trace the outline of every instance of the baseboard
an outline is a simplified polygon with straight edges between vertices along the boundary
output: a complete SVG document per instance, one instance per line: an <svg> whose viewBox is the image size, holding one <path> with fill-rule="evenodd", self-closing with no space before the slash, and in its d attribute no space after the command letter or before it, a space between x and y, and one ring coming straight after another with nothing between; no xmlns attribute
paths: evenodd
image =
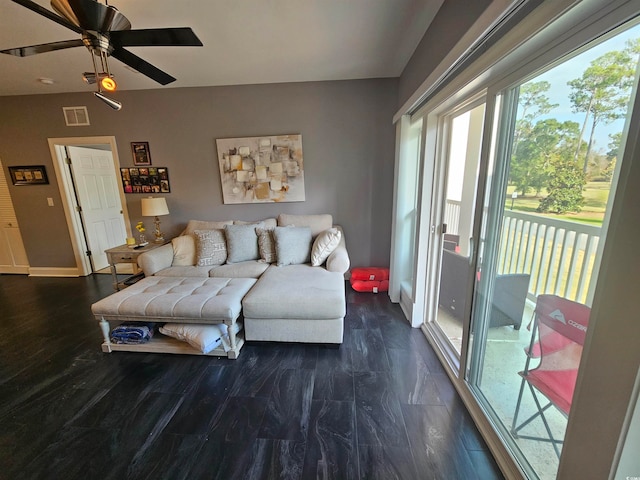
<svg viewBox="0 0 640 480"><path fill-rule="evenodd" d="M29 272L29 267L27 266L4 266L0 268L0 274L28 274Z"/></svg>
<svg viewBox="0 0 640 480"><path fill-rule="evenodd" d="M400 292L400 297L399 302L402 310L406 318L410 324L412 324L413 310L413 301L408 291L401 285Z"/></svg>
<svg viewBox="0 0 640 480"><path fill-rule="evenodd" d="M81 276L77 268L48 267L29 267L29 276L40 277L77 277Z"/></svg>

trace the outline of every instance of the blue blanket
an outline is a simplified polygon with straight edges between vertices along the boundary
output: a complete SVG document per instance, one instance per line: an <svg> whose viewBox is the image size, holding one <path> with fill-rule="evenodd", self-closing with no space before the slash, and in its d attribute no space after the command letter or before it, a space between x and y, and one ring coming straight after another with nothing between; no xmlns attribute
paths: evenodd
<svg viewBox="0 0 640 480"><path fill-rule="evenodd" d="M153 336L155 325L154 323L131 323L129 324L122 324L115 328L111 332L111 342L118 344L141 344L150 341Z"/></svg>

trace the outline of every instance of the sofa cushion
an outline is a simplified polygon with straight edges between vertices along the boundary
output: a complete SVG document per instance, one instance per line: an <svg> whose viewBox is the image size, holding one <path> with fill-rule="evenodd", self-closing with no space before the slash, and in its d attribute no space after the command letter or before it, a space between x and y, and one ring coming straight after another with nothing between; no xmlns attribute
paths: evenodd
<svg viewBox="0 0 640 480"><path fill-rule="evenodd" d="M260 258L257 239L256 228L262 228L263 224L247 224L245 225L225 225L225 232L227 244L227 263L235 263L250 260L256 260Z"/></svg>
<svg viewBox="0 0 640 480"><path fill-rule="evenodd" d="M274 228L256 228L256 233L258 237L258 244L260 256L260 261L264 263L275 263L276 259L275 240L273 234Z"/></svg>
<svg viewBox="0 0 640 480"><path fill-rule="evenodd" d="M170 277L210 277L209 273L212 268L211 266L200 267L198 266L172 266L155 272L153 276Z"/></svg>
<svg viewBox="0 0 640 480"><path fill-rule="evenodd" d="M275 218L269 218L259 221L251 222L236 220L232 223L235 225L247 225L251 224L257 226L260 224L263 224L264 228L269 229L275 228L277 225L277 219Z"/></svg>
<svg viewBox="0 0 640 480"><path fill-rule="evenodd" d="M310 257L312 240L311 229L308 227L276 227L273 232L275 242L276 260L278 266L301 264L310 262Z"/></svg>
<svg viewBox="0 0 640 480"><path fill-rule="evenodd" d="M208 274L210 277L223 278L259 278L269 266L269 264L255 260L241 262L217 266L211 269Z"/></svg>
<svg viewBox="0 0 640 480"><path fill-rule="evenodd" d="M224 221L208 221L190 220L187 225L186 229L183 231L182 235L191 234L196 230L204 230L223 229L225 225L232 224L233 222L232 220Z"/></svg>
<svg viewBox="0 0 640 480"><path fill-rule="evenodd" d="M220 229L212 230L197 230L193 232L196 239L196 264L199 266L211 266L224 264L227 259L227 253L225 235L224 231Z"/></svg>
<svg viewBox="0 0 640 480"><path fill-rule="evenodd" d="M309 227L314 238L323 231L332 227L333 223L332 214L301 215L281 214L278 217L278 226L291 226L302 227L306 226Z"/></svg>
<svg viewBox="0 0 640 480"><path fill-rule="evenodd" d="M339 245L341 237L341 232L336 228L331 228L324 231L317 236L313 244L311 254L311 262L312 266L319 266L323 264L329 256L336 248Z"/></svg>
<svg viewBox="0 0 640 480"><path fill-rule="evenodd" d="M175 266L192 266L196 264L196 246L195 237L192 235L182 235L172 239L171 241L174 253L172 265Z"/></svg>
<svg viewBox="0 0 640 480"><path fill-rule="evenodd" d="M343 318L346 314L345 283L343 275L337 272L330 272L322 268L316 268L309 265L292 265L284 267L277 267L272 264L242 300L244 318L265 319L275 318L286 319L311 319L315 320Z"/></svg>

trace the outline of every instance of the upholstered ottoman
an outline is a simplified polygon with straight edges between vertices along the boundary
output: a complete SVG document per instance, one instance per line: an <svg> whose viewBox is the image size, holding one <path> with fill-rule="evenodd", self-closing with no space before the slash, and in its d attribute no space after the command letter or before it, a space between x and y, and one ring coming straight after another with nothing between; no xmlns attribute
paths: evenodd
<svg viewBox="0 0 640 480"><path fill-rule="evenodd" d="M346 312L345 283L343 274L304 264L300 265L279 266L271 265L260 278L257 283L242 300L245 334L245 340L340 344L343 340L343 325Z"/></svg>
<svg viewBox="0 0 640 480"><path fill-rule="evenodd" d="M241 312L241 300L257 280L249 278L235 278L165 277L153 276L145 278L131 286L99 301L92 305L92 312L100 324L104 336L103 351L110 352L115 350L172 353L203 354L187 343L157 334L149 343L132 345L111 343L110 338L110 328L109 321L126 322L161 322L211 325L223 323L227 325L228 339L228 352L221 345L206 354L237 358L244 341L242 334L235 334L237 320Z"/></svg>

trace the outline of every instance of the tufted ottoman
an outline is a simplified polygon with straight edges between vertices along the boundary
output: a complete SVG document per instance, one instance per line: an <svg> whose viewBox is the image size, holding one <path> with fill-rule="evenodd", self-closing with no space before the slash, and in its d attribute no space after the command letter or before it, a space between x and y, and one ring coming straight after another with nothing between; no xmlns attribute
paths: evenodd
<svg viewBox="0 0 640 480"><path fill-rule="evenodd" d="M200 324L224 324L230 327L235 324L241 312L241 301L257 280L246 278L164 277L152 276L144 279L125 289L109 296L92 305L92 312L100 324L105 341L102 346L103 352L120 351L202 354L188 344L168 337L156 336L148 343L133 345L111 343L109 321L126 322L162 322ZM220 346L206 355L220 355L236 359L244 342L242 333L237 335L229 328L229 342L231 349L227 352Z"/></svg>

